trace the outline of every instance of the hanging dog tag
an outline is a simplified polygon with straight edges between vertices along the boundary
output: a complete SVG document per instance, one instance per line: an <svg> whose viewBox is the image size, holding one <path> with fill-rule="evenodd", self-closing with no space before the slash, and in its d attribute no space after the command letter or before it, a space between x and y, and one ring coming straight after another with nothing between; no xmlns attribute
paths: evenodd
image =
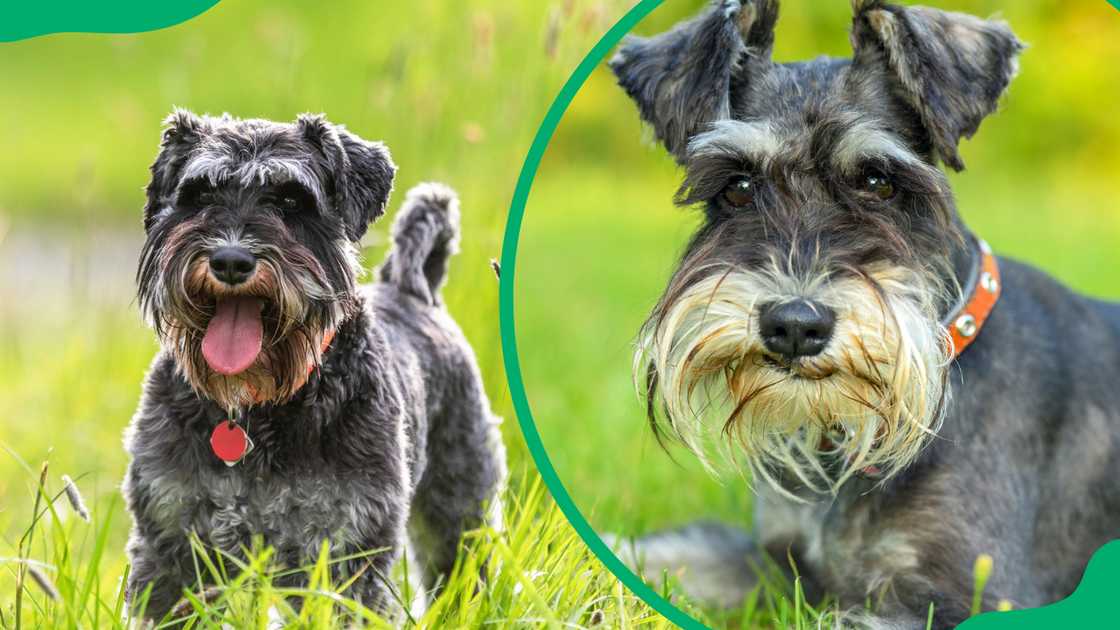
<svg viewBox="0 0 1120 630"><path fill-rule="evenodd" d="M228 466L233 466L243 459L253 447L252 443L244 429L231 419L230 421L219 423L212 432L210 443L214 454Z"/></svg>

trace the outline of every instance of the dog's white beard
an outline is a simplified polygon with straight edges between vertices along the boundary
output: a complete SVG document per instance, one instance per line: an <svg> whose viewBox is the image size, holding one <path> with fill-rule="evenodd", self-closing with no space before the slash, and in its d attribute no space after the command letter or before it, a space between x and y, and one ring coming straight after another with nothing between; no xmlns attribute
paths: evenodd
<svg viewBox="0 0 1120 630"><path fill-rule="evenodd" d="M911 464L927 441L938 430L943 417L951 346L947 330L938 322L933 291L921 275L907 269L883 266L866 271L871 279L851 278L828 280L825 274L803 281L782 274L722 268L706 270L704 278L687 288L643 329L635 359L636 377L653 368L659 381L653 404L662 410L673 433L714 473L709 453L714 450L739 469L744 462L756 478L762 478L781 493L789 495L774 473L786 470L811 491L833 493L856 472L874 467L884 481ZM805 297L835 310L836 324L831 341L819 355L799 359L796 374L769 365L759 331L757 305Z"/></svg>

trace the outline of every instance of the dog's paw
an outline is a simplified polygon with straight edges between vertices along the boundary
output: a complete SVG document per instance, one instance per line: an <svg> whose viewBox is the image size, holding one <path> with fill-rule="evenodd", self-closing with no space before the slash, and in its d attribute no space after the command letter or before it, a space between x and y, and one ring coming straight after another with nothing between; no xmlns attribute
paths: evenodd
<svg viewBox="0 0 1120 630"><path fill-rule="evenodd" d="M659 586L667 579L690 599L723 609L740 605L747 593L757 585L758 581L752 562L761 566L753 557L759 552L751 536L732 527L710 522L700 522L674 529L652 533L636 538L605 534L599 536L622 562L646 580Z"/></svg>

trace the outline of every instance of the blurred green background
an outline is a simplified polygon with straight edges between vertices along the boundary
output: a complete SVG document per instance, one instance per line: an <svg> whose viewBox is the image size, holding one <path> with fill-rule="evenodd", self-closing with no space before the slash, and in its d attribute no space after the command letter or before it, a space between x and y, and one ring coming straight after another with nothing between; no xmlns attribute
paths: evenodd
<svg viewBox="0 0 1120 630"><path fill-rule="evenodd" d="M332 2L229 0L184 25L140 35L53 35L0 46L0 444L12 451L0 454L0 557L11 556L31 509L33 470L49 454L54 487L63 473L76 477L89 502L114 515L108 549L122 550L128 521L116 496L126 461L119 439L138 398L141 377L157 345L132 302L132 273L142 237L139 212L162 117L175 105L199 111L290 120L303 111L321 111L366 138L385 140L401 170L395 197L419 180L440 179L459 189L463 204L463 253L454 261L447 302L476 349L494 407L507 419L505 429L514 470L528 463L504 385L496 311L497 288L486 262L497 255L514 180L544 111L580 59L631 3L627 0ZM634 108L601 68L576 98L548 150L528 203L519 250L516 302L519 347L529 399L547 448L574 497L597 527L627 534L706 516L745 521L750 509L740 480L715 482L679 451L676 465L653 443L629 378L633 336L660 289L697 217L668 203L680 179L675 166L645 138ZM1074 286L1099 296L1120 297L1117 275L1120 193L1115 191L1120 127L1113 104L1120 84L1120 14L1102 1L1015 3L977 0L934 4L985 15L1000 12L1031 45L1005 106L962 151L970 171L953 178L966 219L999 251L1036 263ZM778 59L847 53L848 3L785 0L777 47ZM639 27L645 33L659 32L702 6L700 0L668 0ZM380 261L388 220L372 228L365 251L369 265ZM105 562L104 584L112 589L124 566L123 553ZM10 564L0 574L0 592L11 593Z"/></svg>
<svg viewBox="0 0 1120 630"><path fill-rule="evenodd" d="M229 0L179 27L135 35L56 34L0 46L0 444L12 452L0 452L0 558L16 557L16 542L29 521L35 476L20 466L21 459L33 470L50 454L50 486L58 489L62 473L75 477L89 502L114 518L102 582L111 593L124 567L123 546L129 522L117 496L126 461L120 438L138 399L142 376L157 346L152 333L141 324L133 298L132 278L140 245L143 194L164 118L174 105L205 112L290 120L303 111L321 112L366 138L386 141L400 170L390 215L408 187L422 180L442 180L461 194L464 238L445 293L450 309L474 345L495 411L504 417L514 479L529 464L507 394L499 341L496 281L487 261L499 256L502 232L515 179L530 141L553 96L584 54L625 9L622 0L365 2L360 0L325 2ZM391 216L372 228L365 247L367 267L380 261ZM11 602L13 564L0 560L0 616Z"/></svg>
<svg viewBox="0 0 1120 630"><path fill-rule="evenodd" d="M565 116L539 170L526 209L518 253L515 312L521 363L528 400L548 452L573 498L598 530L630 535L705 517L750 524L750 503L744 481L730 473L722 482L712 479L681 449L673 449L676 464L655 444L631 380L631 358L637 329L662 291L687 237L698 223L698 212L673 208L670 200L682 176L662 149L650 142L634 107L603 66L584 85ZM1078 289L1100 297L1120 298L1120 192L1116 185L1120 167L1120 118L1115 114L1120 85L1120 13L1104 1L929 0L924 4L986 16L1001 15L1030 46L1021 59L1021 71L1002 107L961 150L969 170L951 176L965 220L1000 253L1034 263ZM824 55L849 56L850 3L783 0L775 53L778 62ZM705 5L701 0L668 0L637 27L641 34L659 33Z"/></svg>

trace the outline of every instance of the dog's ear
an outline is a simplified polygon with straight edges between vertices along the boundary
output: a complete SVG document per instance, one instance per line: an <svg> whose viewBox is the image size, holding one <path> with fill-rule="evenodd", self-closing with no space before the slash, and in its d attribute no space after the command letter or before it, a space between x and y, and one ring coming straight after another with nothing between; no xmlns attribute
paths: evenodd
<svg viewBox="0 0 1120 630"><path fill-rule="evenodd" d="M323 115L305 114L298 118L297 125L305 139L319 149L327 160L327 167L334 177L336 206L343 218L348 238L356 242L364 235L370 223L384 214L389 197L392 191L396 167L387 148L383 143L367 141L346 130L343 126L329 123Z"/></svg>
<svg viewBox="0 0 1120 630"><path fill-rule="evenodd" d="M889 73L894 92L919 115L936 155L942 162L958 171L965 168L958 150L960 139L972 137L985 117L994 111L1018 69L1017 57L1025 47L1004 22L922 7L902 7L875 0L855 0L852 39L855 68L879 68Z"/></svg>
<svg viewBox="0 0 1120 630"><path fill-rule="evenodd" d="M146 231L150 229L161 210L174 202L173 196L177 187L181 169L192 148L198 144L212 129L211 120L184 109L176 108L163 121L163 130L158 155L150 168L151 178L146 188L146 202L144 210L144 226Z"/></svg>
<svg viewBox="0 0 1120 630"><path fill-rule="evenodd" d="M719 0L697 17L679 24L668 32L649 38L628 36L609 65L621 86L637 104L642 119L651 125L658 138L678 160L684 160L689 139L714 121L730 118L734 92L748 87L750 82L769 69L778 12L778 0Z"/></svg>
<svg viewBox="0 0 1120 630"><path fill-rule="evenodd" d="M396 167L386 146L379 142L367 141L345 130L340 130L339 135L348 163L343 182L341 208L347 220L349 236L354 241L359 240L366 231L370 223L384 214L394 183Z"/></svg>

